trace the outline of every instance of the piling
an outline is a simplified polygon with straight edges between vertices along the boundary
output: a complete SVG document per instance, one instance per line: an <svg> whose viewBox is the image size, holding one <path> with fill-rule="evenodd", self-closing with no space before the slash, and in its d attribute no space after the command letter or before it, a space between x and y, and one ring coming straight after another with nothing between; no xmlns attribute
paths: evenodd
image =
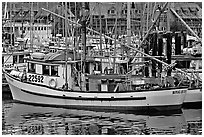
<svg viewBox="0 0 204 137"><path fill-rule="evenodd" d="M181 35L180 37L181 32L175 32L175 55L181 55Z"/></svg>
<svg viewBox="0 0 204 137"><path fill-rule="evenodd" d="M167 63L170 64L171 64L171 60L172 50L172 32L168 31L166 34L167 40ZM167 76L171 76L171 70L168 70L167 75Z"/></svg>
<svg viewBox="0 0 204 137"><path fill-rule="evenodd" d="M186 48L187 46L187 35L186 31L184 31L182 32L183 40L183 48Z"/></svg>
<svg viewBox="0 0 204 137"><path fill-rule="evenodd" d="M162 56L163 50L163 33L159 33L158 36L158 56ZM159 63L158 61L158 67L160 71L161 73L162 71L162 63ZM162 57L158 58L162 61L163 61Z"/></svg>
<svg viewBox="0 0 204 137"><path fill-rule="evenodd" d="M152 44L151 42L152 48L152 56L157 56L157 49L158 51L157 42L157 32L153 32L152 37ZM154 60L152 60L152 77L156 77L157 62Z"/></svg>
<svg viewBox="0 0 204 137"><path fill-rule="evenodd" d="M150 38L148 36L147 40L148 42L144 43L144 53L149 54L149 48L150 50L149 46L150 47L149 43ZM144 73L145 77L149 77L149 70L148 66L145 66ZM148 58L144 58L145 61L149 61L149 59Z"/></svg>

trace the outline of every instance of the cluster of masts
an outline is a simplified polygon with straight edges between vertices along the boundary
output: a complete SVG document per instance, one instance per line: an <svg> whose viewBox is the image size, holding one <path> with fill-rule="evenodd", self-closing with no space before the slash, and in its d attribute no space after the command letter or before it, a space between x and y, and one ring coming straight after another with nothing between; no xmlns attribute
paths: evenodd
<svg viewBox="0 0 204 137"><path fill-rule="evenodd" d="M152 63L152 67L151 76L157 77L156 71L158 67L160 73L163 71L162 67L172 69L175 65L175 63L171 61L172 59L172 36L173 36L171 32L166 32L165 35L162 31L161 33L157 30L156 29L153 33L152 30L154 29L159 17L166 7L167 7L168 3L165 3L163 7L161 8L160 12L153 22L146 34L143 38L141 42L137 46L130 43L130 40L127 41L127 44L120 41L115 38L105 35L90 28L86 27L86 18L82 16L82 24L79 24L79 23L72 20L67 17L67 14L65 14L65 17L62 16L43 8L41 9L52 14L60 18L65 19L66 23L65 24L65 32L66 30L65 43L66 51L68 51L69 46L70 42L67 37L67 32L68 28L67 24L73 24L75 28L76 27L81 27L82 29L82 47L84 55L83 57L82 55L82 59L85 63L86 57L85 53L90 53L91 48L88 47L88 51L87 52L86 37L86 32L87 30L99 35L100 35L100 41L102 36L106 38L104 39L108 39L114 41L115 47L116 49L116 43L121 45L122 48L126 47L127 49L122 54L124 58L128 58L132 60L131 63L135 63L138 57L135 53L130 54L132 50L141 56L138 58L144 58L143 62L150 62ZM181 55L182 53L181 44L183 47L183 49L186 48L186 33L181 33L183 37L184 42L181 42L181 37L179 36L180 34L175 34L175 55ZM114 61L115 63L116 53L117 55L116 50L115 48L111 57L109 53L109 55ZM201 40L187 25L187 27L198 40L198 41L202 41ZM102 50L101 41L100 43L100 50L102 51L96 51L100 54L97 54L102 57L103 53ZM188 75L186 72L180 69L176 68L176 70L187 75ZM146 77L150 76L149 75L149 70L146 70L145 73ZM182 19L171 9L171 10L182 22ZM131 29L127 29L129 35L126 37L130 38L131 33L129 33ZM172 75L170 69L167 73L168 76ZM113 65L113 69L115 67L114 63ZM127 72L128 75L131 72ZM88 54L91 55L96 55L94 54ZM66 53L65 55L67 55L67 52ZM67 9L66 7L64 8Z"/></svg>

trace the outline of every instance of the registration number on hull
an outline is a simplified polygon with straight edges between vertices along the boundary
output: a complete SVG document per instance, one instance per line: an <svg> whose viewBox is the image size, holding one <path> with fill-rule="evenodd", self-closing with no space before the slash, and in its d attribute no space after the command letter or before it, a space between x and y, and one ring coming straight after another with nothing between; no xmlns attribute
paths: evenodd
<svg viewBox="0 0 204 137"><path fill-rule="evenodd" d="M28 75L28 81L32 82L36 82L43 83L44 77L41 75Z"/></svg>
<svg viewBox="0 0 204 137"><path fill-rule="evenodd" d="M176 91L173 91L172 94L185 94L186 92L186 90L180 90Z"/></svg>

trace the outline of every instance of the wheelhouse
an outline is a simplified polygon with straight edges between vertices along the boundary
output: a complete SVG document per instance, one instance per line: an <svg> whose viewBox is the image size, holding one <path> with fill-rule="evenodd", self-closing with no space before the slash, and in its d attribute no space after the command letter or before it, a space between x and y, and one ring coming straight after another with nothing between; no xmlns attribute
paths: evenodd
<svg viewBox="0 0 204 137"><path fill-rule="evenodd" d="M20 52L6 53L2 53L2 67L4 67L6 69L13 69L13 67L14 67L21 70L25 67L25 63L27 62L23 61L25 60L23 59L29 56L30 56L30 52L28 51L23 51L25 52L21 51L22 52L18 51Z"/></svg>
<svg viewBox="0 0 204 137"><path fill-rule="evenodd" d="M65 78L66 70L67 70L68 84L68 85L71 90L73 83L72 85L73 80L72 75L72 67L74 63L74 61L68 61L67 64L67 69L66 69L65 65L65 61L63 59L62 54L53 54L51 53L44 56L44 58L39 59L33 58L34 55L29 58L25 59L27 60L27 66L26 73L27 81L30 82L46 86L49 86L53 88L63 88L65 83Z"/></svg>

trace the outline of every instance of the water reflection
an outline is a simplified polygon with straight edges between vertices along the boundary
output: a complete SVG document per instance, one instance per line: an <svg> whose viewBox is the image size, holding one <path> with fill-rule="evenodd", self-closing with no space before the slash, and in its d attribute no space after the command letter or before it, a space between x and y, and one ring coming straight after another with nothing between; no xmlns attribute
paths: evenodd
<svg viewBox="0 0 204 137"><path fill-rule="evenodd" d="M184 109L183 112L185 118L188 124L187 127L188 127L187 129L187 133L193 135L202 134L202 109Z"/></svg>
<svg viewBox="0 0 204 137"><path fill-rule="evenodd" d="M3 102L3 119L2 121L3 125L2 134L35 135L43 135L41 134L49 135L53 134L66 135L97 135L101 134L116 135L123 135L127 134L131 135L156 134L201 134L202 125L201 110L188 110L172 112L167 114L163 114L159 113L155 114L140 114L133 112L115 112L83 110L71 109L48 107L34 106L30 105L15 103L7 103ZM193 122L194 125L192 125L192 120ZM195 131L195 127L197 128ZM193 118L196 117L196 119Z"/></svg>

